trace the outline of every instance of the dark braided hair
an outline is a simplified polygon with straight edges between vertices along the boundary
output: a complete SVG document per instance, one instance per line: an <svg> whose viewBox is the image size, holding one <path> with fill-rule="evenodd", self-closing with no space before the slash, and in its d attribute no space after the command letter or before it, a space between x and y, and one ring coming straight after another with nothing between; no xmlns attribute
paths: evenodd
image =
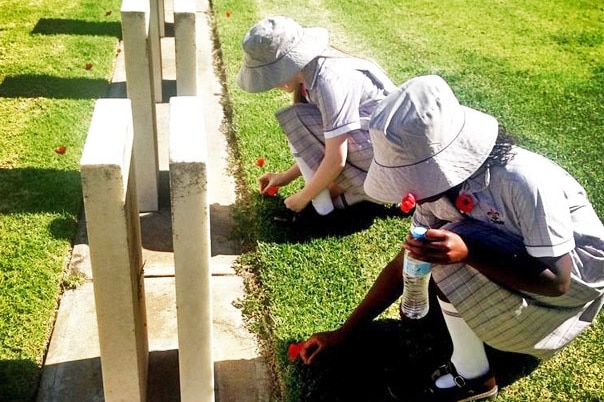
<svg viewBox="0 0 604 402"><path fill-rule="evenodd" d="M498 134L495 144L489 155L483 164L483 166L491 167L492 166L502 166L508 163L512 159L514 155L512 151L512 148L515 143L513 136L507 132L507 131L503 126L499 125Z"/></svg>
<svg viewBox="0 0 604 402"><path fill-rule="evenodd" d="M503 166L509 162L514 157L513 148L515 141L512 135L508 133L506 129L500 125L499 126L496 141L489 155L477 171L482 171L483 169L495 166ZM444 194L454 203L458 195L463 183L461 183L456 186L448 190Z"/></svg>

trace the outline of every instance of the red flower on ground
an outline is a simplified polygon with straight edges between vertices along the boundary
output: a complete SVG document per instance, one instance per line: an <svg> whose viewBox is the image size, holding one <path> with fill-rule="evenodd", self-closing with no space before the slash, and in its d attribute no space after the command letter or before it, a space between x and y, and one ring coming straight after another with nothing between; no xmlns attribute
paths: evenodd
<svg viewBox="0 0 604 402"><path fill-rule="evenodd" d="M265 194L271 197L273 197L278 193L279 189L279 187L277 186L273 186L268 188Z"/></svg>
<svg viewBox="0 0 604 402"><path fill-rule="evenodd" d="M61 155L65 153L66 151L66 147L64 146L60 146L54 149L54 150L57 154L61 154Z"/></svg>
<svg viewBox="0 0 604 402"><path fill-rule="evenodd" d="M227 18L229 18L231 16L231 12L227 10L226 13L225 12Z"/></svg>
<svg viewBox="0 0 604 402"><path fill-rule="evenodd" d="M295 361L299 356L303 348L304 342L299 342L301 343L293 343L289 345L287 352L288 357L290 361Z"/></svg>
<svg viewBox="0 0 604 402"><path fill-rule="evenodd" d="M402 200L400 205L400 209L405 213L409 213L415 206L416 202L415 196L411 193L408 193L408 194L404 196Z"/></svg>
<svg viewBox="0 0 604 402"><path fill-rule="evenodd" d="M261 167L263 167L265 163L265 159L263 158L258 158L256 162L256 166Z"/></svg>
<svg viewBox="0 0 604 402"><path fill-rule="evenodd" d="M471 195L467 194L459 194L456 200L455 205L457 209L461 212L465 214L470 214L474 207L474 201Z"/></svg>

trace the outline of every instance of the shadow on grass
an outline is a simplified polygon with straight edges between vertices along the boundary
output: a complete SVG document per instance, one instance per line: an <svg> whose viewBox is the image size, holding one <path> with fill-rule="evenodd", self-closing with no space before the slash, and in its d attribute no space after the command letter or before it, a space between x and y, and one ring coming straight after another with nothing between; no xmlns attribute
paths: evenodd
<svg viewBox="0 0 604 402"><path fill-rule="evenodd" d="M107 80L102 79L80 78L66 78L42 74L38 75L34 74L25 74L14 76L7 76L0 85L0 97L11 98L28 97L32 98L39 97L54 99L96 99L102 94L106 93L109 83Z"/></svg>
<svg viewBox="0 0 604 402"><path fill-rule="evenodd" d="M79 171L70 170L48 169L40 168L26 168L0 169L0 214L54 212L62 212L67 211L77 214L80 209L82 196Z"/></svg>
<svg viewBox="0 0 604 402"><path fill-rule="evenodd" d="M81 209L82 205L82 200L80 180L80 175L78 171L51 169L29 168L19 168L15 169L0 169L0 215L40 213L51 213L62 214L63 217L54 219L50 224L49 230L56 239L72 239L77 223L75 218Z"/></svg>
<svg viewBox="0 0 604 402"><path fill-rule="evenodd" d="M49 18L40 18L31 33L31 34L54 35L64 34L71 35L107 36L115 37L121 39L122 34L121 27L121 23L117 21L90 21L71 19Z"/></svg>
<svg viewBox="0 0 604 402"><path fill-rule="evenodd" d="M34 361L28 360L0 360L0 401L24 402L28 402L33 400L35 396L41 371L39 366Z"/></svg>
<svg viewBox="0 0 604 402"><path fill-rule="evenodd" d="M299 214L294 214L283 207L283 199L279 197L274 197L267 206L256 210L259 215L259 219L263 226L258 232L258 240L279 243L303 243L317 238L334 237L343 237L367 229L379 218L400 218L408 216L401 211L397 206L384 205L367 202L358 203L341 210L337 209L325 216L318 215L311 204Z"/></svg>
<svg viewBox="0 0 604 402"><path fill-rule="evenodd" d="M432 298L430 314L420 320L404 320L386 319L374 321L347 344L336 350L328 351L312 366L306 366L298 359L295 364L296 383L301 384L299 401L365 401L369 402L392 401L421 401L421 392L428 387L431 373L450 358L452 349L449 336L435 298ZM502 388L527 375L537 367L538 360L529 356L502 352L487 347L489 359L498 379L498 385ZM397 392L397 399L393 398L388 389L398 390L403 389L403 393Z"/></svg>

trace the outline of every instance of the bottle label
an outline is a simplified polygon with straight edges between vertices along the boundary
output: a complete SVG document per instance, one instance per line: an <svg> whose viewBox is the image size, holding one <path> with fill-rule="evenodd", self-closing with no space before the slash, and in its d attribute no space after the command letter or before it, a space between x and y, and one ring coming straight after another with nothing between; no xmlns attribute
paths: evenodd
<svg viewBox="0 0 604 402"><path fill-rule="evenodd" d="M431 270L431 263L411 258L406 257L404 260L403 267L404 271L407 275L415 277L419 277L427 275Z"/></svg>

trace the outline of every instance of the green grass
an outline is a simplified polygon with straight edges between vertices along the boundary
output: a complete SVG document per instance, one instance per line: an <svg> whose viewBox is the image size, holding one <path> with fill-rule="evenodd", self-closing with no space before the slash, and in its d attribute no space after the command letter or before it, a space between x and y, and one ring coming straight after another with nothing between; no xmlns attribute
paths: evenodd
<svg viewBox="0 0 604 402"><path fill-rule="evenodd" d="M291 15L303 24L328 27L335 47L377 60L398 84L418 74L438 73L447 79L463 103L495 115L527 147L556 159L584 184L601 218L604 214L604 197L602 152L604 119L604 9L597 1L493 1L479 3L468 1L319 1L230 0L213 2L228 97L225 101L233 151L233 164L239 186L238 233L248 247L241 260L241 273L247 277L248 296L240 302L251 328L258 334L275 375L277 398L284 401L317 400L381 400L383 378L402 375L402 367L412 363L413 372L422 373L436 358L447 355L447 335L435 313L411 327L399 324L394 306L349 345L331 354L327 363L311 368L288 362L284 354L288 343L339 325L364 294L385 262L397 251L409 220L387 213L372 217L355 208L348 226L317 232L300 232L275 225L270 217L283 209L282 200L301 186L301 182L285 187L275 199L259 197L255 180L262 171L285 169L292 159L272 113L290 100L276 91L255 95L243 93L234 82L241 58L240 42L247 28L269 14ZM119 2L37 0L18 3L0 0L0 261L0 401L27 401L33 398L61 287L72 285L64 272L81 207L79 161L95 99L104 96L110 78L119 34ZM508 371L498 373L504 381L500 401L603 401L604 319L600 320L561 354L535 368L530 360L493 353L493 361ZM64 156L53 152L60 144L68 148ZM267 165L260 169L254 162L264 156Z"/></svg>
<svg viewBox="0 0 604 402"><path fill-rule="evenodd" d="M42 362L51 331L58 300L65 279L65 269L82 204L79 170L79 161L95 99L106 95L121 29L119 23L119 2L114 0L101 2L86 0L67 2L51 0L18 3L0 0L0 124L2 131L0 138L0 401L29 401L34 396ZM58 146L66 146L66 152L62 156L54 151ZM92 63L92 68L86 70L86 63Z"/></svg>
<svg viewBox="0 0 604 402"><path fill-rule="evenodd" d="M350 355L335 353L329 363L314 369L287 362L285 352L288 342L304 339L313 332L331 329L341 323L364 294L386 260L396 253L409 220L403 218L377 217L371 226L363 225L355 232L321 234L319 238L282 229L271 222L271 215L283 208L282 199L299 188L300 182L282 189L276 199L259 198L255 181L261 172L284 169L293 161L272 112L288 103L288 97L276 91L253 95L242 92L234 82L241 58L240 42L246 30L264 16L279 14L291 16L306 26L322 26L330 29L332 45L349 52L377 60L397 84L420 74L438 74L446 78L463 104L491 113L529 149L545 154L567 168L585 187L600 217L604 217L603 157L604 130L604 9L598 1L466 1L319 1L224 0L213 2L228 94L230 125L242 190L239 216L240 235L248 242L249 250L241 259L241 271L247 275L248 295L240 304L253 330L261 337L275 373L278 397L282 400L346 400L346 396L380 401L380 378L399 371L401 363L418 363L404 349L411 340L427 350L428 359L446 355L446 343L423 332L428 327L402 328L386 318L395 316L394 308L377 321ZM495 354L493 359L510 374L498 401L604 401L601 375L604 370L604 325L602 317L569 348L536 368L529 362ZM431 330L446 338L441 324L435 318ZM262 169L253 163L261 156L268 162ZM370 372L389 369L376 376Z"/></svg>

